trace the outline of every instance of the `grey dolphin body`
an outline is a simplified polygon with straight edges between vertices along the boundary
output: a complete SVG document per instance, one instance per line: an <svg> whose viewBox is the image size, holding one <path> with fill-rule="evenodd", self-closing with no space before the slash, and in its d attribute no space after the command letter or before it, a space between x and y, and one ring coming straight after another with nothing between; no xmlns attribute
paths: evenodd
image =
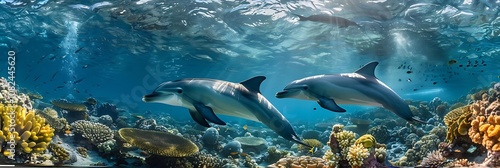
<svg viewBox="0 0 500 168"><path fill-rule="evenodd" d="M234 83L220 80L200 78L194 78L177 80L173 81L165 82L160 85L150 94L143 96L143 102L154 102L167 104L175 106L179 106L188 108L191 116L198 123L206 127L210 127L207 121L224 126L226 123L217 117L214 113L238 117L247 119L263 123L284 138L304 145L309 146L301 142L289 122L260 92L260 86L265 77L263 76L257 76L240 83Z"/></svg>
<svg viewBox="0 0 500 168"><path fill-rule="evenodd" d="M409 107L404 101L404 100L385 84L374 76L374 71L379 62L370 62L358 70L353 73L348 73L328 75L320 75L308 77L294 81L287 85L284 90L276 94L276 98L295 98L309 100L314 100L318 102L320 106L331 111L338 112L344 112L347 111L336 104L353 104L375 106L383 107L393 112L402 118L408 121L425 123L424 121L414 118Z"/></svg>
<svg viewBox="0 0 500 168"><path fill-rule="evenodd" d="M336 25L340 28L346 28L350 26L355 26L360 27L358 24L352 21L345 18L334 16L322 14L318 15L312 15L307 17L295 14L292 14L298 17L299 17L300 20L298 21L311 21L324 23Z"/></svg>

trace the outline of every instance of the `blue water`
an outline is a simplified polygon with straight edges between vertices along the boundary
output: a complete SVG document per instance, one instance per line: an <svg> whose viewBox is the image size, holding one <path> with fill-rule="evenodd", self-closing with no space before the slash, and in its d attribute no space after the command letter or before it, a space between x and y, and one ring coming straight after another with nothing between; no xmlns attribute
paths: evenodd
<svg viewBox="0 0 500 168"><path fill-rule="evenodd" d="M313 75L353 72L368 61L380 61L374 74L403 98L419 101L429 101L436 97L452 102L465 95L473 88L489 86L491 82L499 81L500 71L499 4L495 1L428 0L424 1L404 1L392 0L370 1L353 0L331 1L279 1L263 0L211 1L207 0L185 1L176 0L168 1L149 0L133 1L64 1L36 0L32 1L0 0L0 51L5 57L0 60L1 76L7 77L7 51L16 51L16 85L44 95L44 100L61 99L85 100L89 96L103 102L110 102L133 113L154 112L167 112L178 119L190 119L187 109L160 104L147 104L141 101L142 96L154 90L158 84L166 81L184 78L210 78L239 82L254 76L263 75L267 77L261 87L262 94L293 123L305 120L313 122L334 117L338 114L322 109L316 102L293 99L278 99L273 96L293 80ZM304 15L327 14L342 17L358 23L360 27L339 28L335 25L309 21L299 21L294 14ZM352 115L371 107L349 105L344 108Z"/></svg>

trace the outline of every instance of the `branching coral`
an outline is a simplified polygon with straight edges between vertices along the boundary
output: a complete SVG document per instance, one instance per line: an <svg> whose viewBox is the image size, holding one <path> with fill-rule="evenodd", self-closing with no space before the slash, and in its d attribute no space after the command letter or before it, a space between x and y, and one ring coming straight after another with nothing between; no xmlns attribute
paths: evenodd
<svg viewBox="0 0 500 168"><path fill-rule="evenodd" d="M9 149L5 149L2 153L6 156L11 156L14 154L13 151L28 153L40 153L44 151L54 135L54 129L50 125L45 122L45 119L36 114L33 110L28 110L22 106L16 105L12 106L8 105L0 104L0 119L1 123L0 140L0 151L2 151L1 146L5 143L10 146L15 146L15 150L11 148Z"/></svg>
<svg viewBox="0 0 500 168"><path fill-rule="evenodd" d="M360 143L358 144L352 145L349 149L349 151L347 157L348 160L351 167L355 168L359 168L363 166L363 162L369 155L370 154L368 150L363 146L364 145Z"/></svg>
<svg viewBox="0 0 500 168"><path fill-rule="evenodd" d="M310 168L329 168L331 167L327 165L326 161L320 158L315 157L303 156L299 157L293 156L290 156L283 158L278 161L275 163L268 166L268 168L301 168L305 167Z"/></svg>
<svg viewBox="0 0 500 168"><path fill-rule="evenodd" d="M73 122L71 125L75 133L81 134L84 138L89 139L91 143L95 145L99 145L99 144L107 141L113 139L114 134L112 130L108 127L102 124L84 120L80 120Z"/></svg>
<svg viewBox="0 0 500 168"><path fill-rule="evenodd" d="M62 147L56 144L52 143L50 143L48 147L49 151L52 152L53 156L55 156L54 159L55 159L54 162L58 163L62 163L62 162L70 159L70 155L68 151L67 151Z"/></svg>
<svg viewBox="0 0 500 168"><path fill-rule="evenodd" d="M436 150L435 151L428 153L426 157L424 158L423 159L420 165L420 166L424 167L437 168L441 167L445 164L446 158L441 155L441 152L440 152Z"/></svg>

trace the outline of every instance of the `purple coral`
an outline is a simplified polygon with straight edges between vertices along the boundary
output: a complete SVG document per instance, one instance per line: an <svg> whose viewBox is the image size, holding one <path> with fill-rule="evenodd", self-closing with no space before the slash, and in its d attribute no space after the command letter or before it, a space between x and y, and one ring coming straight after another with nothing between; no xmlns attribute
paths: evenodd
<svg viewBox="0 0 500 168"><path fill-rule="evenodd" d="M434 151L429 153L428 153L426 157L424 158L423 159L420 165L420 166L434 168L442 167L446 160L446 158L442 156L440 152L437 150Z"/></svg>

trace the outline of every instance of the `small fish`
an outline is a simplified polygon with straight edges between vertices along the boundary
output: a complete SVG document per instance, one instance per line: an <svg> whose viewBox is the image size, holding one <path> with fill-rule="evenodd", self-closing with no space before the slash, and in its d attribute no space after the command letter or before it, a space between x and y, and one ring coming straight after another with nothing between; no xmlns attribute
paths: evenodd
<svg viewBox="0 0 500 168"><path fill-rule="evenodd" d="M411 74L413 72L411 70L406 72L407 74Z"/></svg>
<svg viewBox="0 0 500 168"><path fill-rule="evenodd" d="M71 128L67 128L65 131L65 136L74 136L74 135L70 129Z"/></svg>
<svg viewBox="0 0 500 168"><path fill-rule="evenodd" d="M476 65L473 65L473 67L477 67L477 63Z"/></svg>
<svg viewBox="0 0 500 168"><path fill-rule="evenodd" d="M230 155L234 155L232 156L237 155L240 153L238 152L234 151L230 153Z"/></svg>
<svg viewBox="0 0 500 168"><path fill-rule="evenodd" d="M38 76L33 80L36 81L38 80L40 76Z"/></svg>
<svg viewBox="0 0 500 168"><path fill-rule="evenodd" d="M246 125L244 125L243 128L245 131L248 131L248 126Z"/></svg>
<svg viewBox="0 0 500 168"><path fill-rule="evenodd" d="M59 71L56 71L52 76L50 80L51 82L55 76L56 76Z"/></svg>
<svg viewBox="0 0 500 168"><path fill-rule="evenodd" d="M313 110L316 110L318 108L313 108Z"/></svg>
<svg viewBox="0 0 500 168"><path fill-rule="evenodd" d="M483 66L487 66L487 64L483 64Z"/></svg>
<svg viewBox="0 0 500 168"><path fill-rule="evenodd" d="M42 57L42 58L38 60L38 62L36 63L38 63L48 56L49 55L45 55L43 56Z"/></svg>
<svg viewBox="0 0 500 168"><path fill-rule="evenodd" d="M74 81L73 84L76 84L81 82L81 80L82 82L84 78L81 78L81 79Z"/></svg>
<svg viewBox="0 0 500 168"><path fill-rule="evenodd" d="M399 79L397 80L400 82L403 80Z"/></svg>
<svg viewBox="0 0 500 168"><path fill-rule="evenodd" d="M448 61L448 65L452 65L458 62L456 61L458 60L452 59Z"/></svg>
<svg viewBox="0 0 500 168"><path fill-rule="evenodd" d="M88 68L88 67L87 63L86 65L83 65L82 68Z"/></svg>
<svg viewBox="0 0 500 168"><path fill-rule="evenodd" d="M62 86L55 87L57 88L60 89L58 88L63 88L65 86L60 85Z"/></svg>
<svg viewBox="0 0 500 168"><path fill-rule="evenodd" d="M76 89L74 89L76 93L80 93L80 91Z"/></svg>
<svg viewBox="0 0 500 168"><path fill-rule="evenodd" d="M53 60L57 57L55 56L54 56L49 59L52 60Z"/></svg>
<svg viewBox="0 0 500 168"><path fill-rule="evenodd" d="M463 67L462 63L461 65L460 63L459 67Z"/></svg>
<svg viewBox="0 0 500 168"><path fill-rule="evenodd" d="M470 65L465 66L468 67L470 67Z"/></svg>
<svg viewBox="0 0 500 168"><path fill-rule="evenodd" d="M413 81L409 78L406 80L409 82Z"/></svg>
<svg viewBox="0 0 500 168"><path fill-rule="evenodd" d="M317 152L318 149L315 147L311 147L309 151L307 152L313 154L316 152Z"/></svg>
<svg viewBox="0 0 500 168"><path fill-rule="evenodd" d="M82 47L81 47L74 52L75 54L82 50L84 48Z"/></svg>
<svg viewBox="0 0 500 168"><path fill-rule="evenodd" d="M417 91L419 89L413 89L413 91Z"/></svg>
<svg viewBox="0 0 500 168"><path fill-rule="evenodd" d="M433 85L437 84L437 82L433 82Z"/></svg>

